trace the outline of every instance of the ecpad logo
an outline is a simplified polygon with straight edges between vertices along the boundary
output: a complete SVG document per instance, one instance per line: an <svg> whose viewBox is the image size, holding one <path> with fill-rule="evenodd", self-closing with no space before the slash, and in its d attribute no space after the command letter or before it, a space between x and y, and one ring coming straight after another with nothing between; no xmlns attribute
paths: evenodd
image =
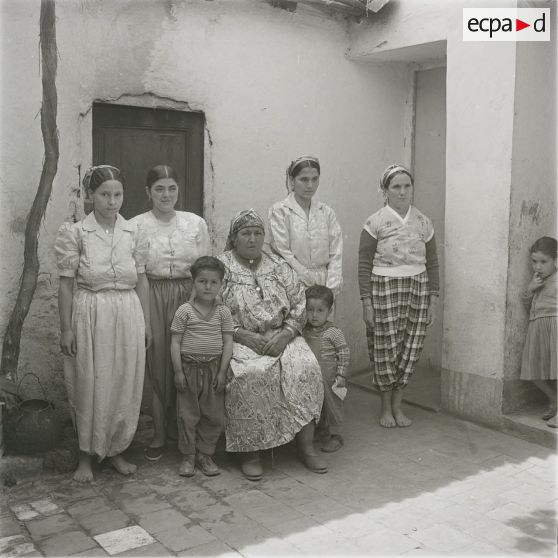
<svg viewBox="0 0 558 558"><path fill-rule="evenodd" d="M463 8L463 41L550 41L550 8Z"/></svg>

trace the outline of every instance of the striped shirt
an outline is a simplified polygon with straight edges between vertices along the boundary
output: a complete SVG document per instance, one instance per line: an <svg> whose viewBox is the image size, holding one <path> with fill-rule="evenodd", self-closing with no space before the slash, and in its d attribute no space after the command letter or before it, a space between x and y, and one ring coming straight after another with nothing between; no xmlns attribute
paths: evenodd
<svg viewBox="0 0 558 558"><path fill-rule="evenodd" d="M191 304L188 302L178 307L171 325L171 334L182 334L180 350L182 354L199 355L221 355L223 350L223 333L233 334L233 323L230 311L224 304L217 304L209 315L205 317Z"/></svg>
<svg viewBox="0 0 558 558"><path fill-rule="evenodd" d="M337 362L337 375L345 377L347 372L350 361L350 351L343 333L341 330L327 322L325 325L315 329L308 325L305 328L303 335L307 334L314 335L321 333L321 357L324 361Z"/></svg>

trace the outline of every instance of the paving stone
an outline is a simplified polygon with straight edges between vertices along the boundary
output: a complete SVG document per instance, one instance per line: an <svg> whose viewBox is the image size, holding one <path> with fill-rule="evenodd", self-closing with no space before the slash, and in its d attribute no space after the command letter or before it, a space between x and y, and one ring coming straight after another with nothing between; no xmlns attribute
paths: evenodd
<svg viewBox="0 0 558 558"><path fill-rule="evenodd" d="M98 496L96 497L82 500L73 504L67 508L67 512L74 517L79 518L83 516L87 516L101 512L108 512L114 509L109 506L104 498Z"/></svg>
<svg viewBox="0 0 558 558"><path fill-rule="evenodd" d="M84 516L79 519L79 523L92 535L96 535L130 526L134 522L125 513L120 510L112 510L112 511L93 514L89 516Z"/></svg>
<svg viewBox="0 0 558 558"><path fill-rule="evenodd" d="M141 526L153 535L161 531L166 531L172 529L179 529L192 522L189 518L172 508L169 508L157 511L139 517L138 522Z"/></svg>
<svg viewBox="0 0 558 558"><path fill-rule="evenodd" d="M187 515L193 520L203 523L218 523L224 521L232 521L235 516L241 516L247 520L246 516L237 510L234 509L228 505L221 503L217 503L204 509L191 512L184 510Z"/></svg>
<svg viewBox="0 0 558 558"><path fill-rule="evenodd" d="M32 508L29 504L18 504L11 506L11 509L16 516L20 521L27 521L40 516L40 513Z"/></svg>
<svg viewBox="0 0 558 558"><path fill-rule="evenodd" d="M30 506L44 516L53 515L62 511L53 501L51 498L42 498L44 499L37 500L30 502Z"/></svg>
<svg viewBox="0 0 558 558"><path fill-rule="evenodd" d="M216 540L216 537L198 525L191 525L171 529L164 531L160 531L155 535L156 539L160 542L167 548L175 552L187 549Z"/></svg>
<svg viewBox="0 0 558 558"><path fill-rule="evenodd" d="M240 549L242 556L259 558L263 556L269 556L288 557L303 556L307 554L295 546L288 543L288 542L276 539L273 539L247 545Z"/></svg>
<svg viewBox="0 0 558 558"><path fill-rule="evenodd" d="M528 510L524 507L519 505L514 502L509 502L492 510L487 512L486 516L492 519L502 522L506 522L507 520L511 520L518 517L523 517L528 515Z"/></svg>
<svg viewBox="0 0 558 558"><path fill-rule="evenodd" d="M136 525L100 534L94 537L97 542L108 554L113 555L138 548L156 542L142 527Z"/></svg>
<svg viewBox="0 0 558 558"><path fill-rule="evenodd" d="M411 538L418 541L424 545L438 551L453 552L460 551L476 541L468 534L444 524L438 524L422 529L421 527L414 532L408 533Z"/></svg>
<svg viewBox="0 0 558 558"><path fill-rule="evenodd" d="M172 495L167 496L167 498L172 504L188 514L196 511L203 510L218 503L218 499L204 490L196 489L188 489L182 488Z"/></svg>
<svg viewBox="0 0 558 558"><path fill-rule="evenodd" d="M12 536L16 535L21 534L23 529L21 524L13 518L12 514L7 514L0 516L0 538Z"/></svg>
<svg viewBox="0 0 558 558"><path fill-rule="evenodd" d="M47 556L72 556L77 553L98 547L95 541L80 531L71 531L69 532L61 533L44 540L39 543L41 551Z"/></svg>
<svg viewBox="0 0 558 558"><path fill-rule="evenodd" d="M214 541L212 542L201 545L182 551L177 552L177 556L185 557L198 558L208 556L208 557L231 558L238 558L243 555L241 554L226 544L220 541Z"/></svg>
<svg viewBox="0 0 558 558"><path fill-rule="evenodd" d="M65 514L58 514L41 519L36 519L26 522L26 526L34 540L42 539L66 531L71 531L76 529L77 525L72 518Z"/></svg>
<svg viewBox="0 0 558 558"><path fill-rule="evenodd" d="M97 547L83 551L83 552L76 553L75 556L99 557L104 557L109 556L103 549L98 546Z"/></svg>
<svg viewBox="0 0 558 558"><path fill-rule="evenodd" d="M27 539L24 535L14 535L0 538L0 556L4 557L13 556L22 556L36 551L35 546L30 542Z"/></svg>
<svg viewBox="0 0 558 558"><path fill-rule="evenodd" d="M465 530L464 532L478 541L479 540L487 542L509 552L513 547L517 539L521 534L518 530L504 525L497 521L486 519L483 523Z"/></svg>
<svg viewBox="0 0 558 558"><path fill-rule="evenodd" d="M120 501L120 506L124 512L138 516L144 515L163 509L171 507L167 501L155 494L151 494L147 496L136 498L126 498Z"/></svg>
<svg viewBox="0 0 558 558"><path fill-rule="evenodd" d="M69 483L71 484L61 485L53 489L52 494L55 501L58 502L67 503L94 497L98 495L96 491L93 487L79 485L74 482Z"/></svg>
<svg viewBox="0 0 558 558"><path fill-rule="evenodd" d="M118 554L115 556L123 556L138 557L142 556L151 557L160 557L173 556L174 554L170 552L161 544L156 542L157 543L150 544L136 548Z"/></svg>
<svg viewBox="0 0 558 558"><path fill-rule="evenodd" d="M375 532L371 535L357 538L353 541L356 546L363 551L365 551L367 556L371 556L380 555L380 556L389 555L401 554L421 546L419 542L406 535L395 532L385 528Z"/></svg>

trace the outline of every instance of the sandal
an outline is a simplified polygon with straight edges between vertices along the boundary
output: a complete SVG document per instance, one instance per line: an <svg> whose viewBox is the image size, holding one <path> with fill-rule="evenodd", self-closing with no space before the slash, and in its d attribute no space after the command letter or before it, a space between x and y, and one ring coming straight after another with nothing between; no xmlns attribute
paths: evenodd
<svg viewBox="0 0 558 558"><path fill-rule="evenodd" d="M323 459L318 455L314 455L306 453L301 453L301 459L304 465L311 471L315 473L322 474L327 473L328 469L327 465Z"/></svg>
<svg viewBox="0 0 558 558"><path fill-rule="evenodd" d="M551 405L545 410L543 416L542 414L542 419L544 420L548 420L555 416L557 413L557 408L555 405Z"/></svg>
<svg viewBox="0 0 558 558"><path fill-rule="evenodd" d="M331 435L328 439L324 441L320 448L324 452L329 453L338 451L343 445L343 438L339 435Z"/></svg>
<svg viewBox="0 0 558 558"><path fill-rule="evenodd" d="M555 416L550 418L546 423L548 427L554 428L558 428L558 419L555 414Z"/></svg>
<svg viewBox="0 0 558 558"><path fill-rule="evenodd" d="M146 459L150 461L155 461L159 460L162 456L164 452L164 446L160 446L158 447L146 447L144 450L144 454Z"/></svg>
<svg viewBox="0 0 558 558"><path fill-rule="evenodd" d="M260 461L259 452L255 451L256 452L249 452L242 456L241 466L241 470L246 479L253 481L258 481L262 479L263 475L263 469Z"/></svg>

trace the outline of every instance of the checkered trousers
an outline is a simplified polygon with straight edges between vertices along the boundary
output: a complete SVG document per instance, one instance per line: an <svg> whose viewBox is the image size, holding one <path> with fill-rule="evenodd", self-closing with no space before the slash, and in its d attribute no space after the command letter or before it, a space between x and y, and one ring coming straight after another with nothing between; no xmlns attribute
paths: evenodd
<svg viewBox="0 0 558 558"><path fill-rule="evenodd" d="M368 346L370 358L374 365L374 384L383 392L406 386L422 351L426 334L427 314L430 298L427 272L418 275L407 277L389 277L372 275L371 282L372 303L375 315L373 330L367 329Z"/></svg>

